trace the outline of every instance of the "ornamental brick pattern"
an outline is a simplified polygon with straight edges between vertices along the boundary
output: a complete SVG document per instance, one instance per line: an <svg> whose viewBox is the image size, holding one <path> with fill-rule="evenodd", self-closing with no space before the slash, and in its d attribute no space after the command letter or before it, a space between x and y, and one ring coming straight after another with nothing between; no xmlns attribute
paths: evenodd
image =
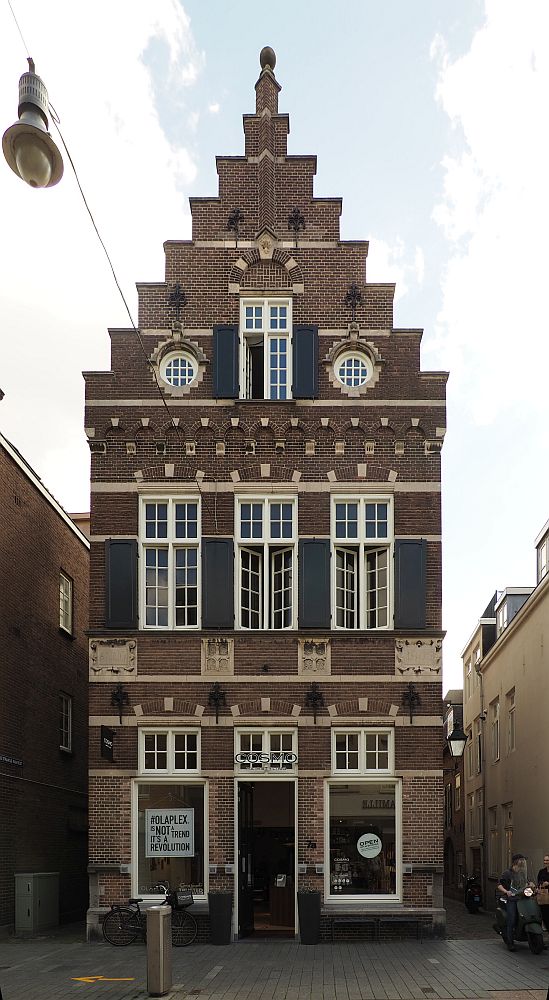
<svg viewBox="0 0 549 1000"><path fill-rule="evenodd" d="M342 786L333 770L332 733L337 726L349 732L386 728L394 737L394 770L384 776L348 774L348 781L361 786L376 780L397 795L395 890L381 902L388 908L415 907L437 930L443 926L442 894L441 715L441 551L440 462L445 429L445 373L420 370L421 331L393 328L393 285L366 282L368 242L340 240L341 200L313 197L314 156L287 156L288 117L278 112L279 85L270 66L264 64L256 89L256 114L244 116L245 155L218 158L219 195L191 200L192 240L165 243L165 283L138 283L141 348L135 330L111 329L112 371L86 373L86 429L92 454L90 637L97 643L113 637L136 643L135 666L115 672L107 666L90 670L91 870L90 938L107 905L138 891L142 856L137 827L137 786L146 782L140 755L139 730L199 730L201 754L199 779L208 790L205 811L206 885L232 890L241 915L237 881L241 867L237 785L250 777L235 768L235 728L298 730L298 762L286 779L297 782L295 869L298 886L321 890L327 924L331 906L372 905L374 897L338 900L332 890L328 789ZM143 550L124 587L118 587L106 556L113 541L126 540L129 554L139 541L140 502L145 497L193 497L200 505L202 538L230 545L237 535L235 496L295 500L299 542L331 539L334 496L386 498L395 519L389 570L392 592L388 625L374 629L337 629L333 618L322 626L307 626L301 605L295 629L242 631L233 620L213 631L203 627L179 630L145 628ZM242 398L243 391L221 392L220 337L238 336L242 300L290 300L294 342L302 329L310 331L316 351L310 394L294 392L294 399ZM201 372L181 397L163 383L159 366L167 349L186 351ZM356 391L345 387L334 372L335 361L345 350L370 359L376 376ZM137 580L136 617L122 626L111 619L113 593L128 591ZM230 666L206 668L202 642L217 635L230 640ZM300 661L299 641L328 642L329 654L319 672ZM425 573L411 586L397 550L409 540L415 574L421 549ZM115 730L114 762L99 756L101 725ZM120 723L111 699L115 684L122 681L128 698ZM178 321L168 296L178 283L189 299ZM306 697L315 681L323 697L315 717ZM361 292L354 317L344 300L351 284ZM217 680L225 699L216 716L209 696ZM297 207L305 226L295 234L287 221ZM306 579L301 546L297 564L299 587ZM304 362L294 353L294 389ZM412 597L420 609L407 618L404 609ZM212 603L225 606L230 582ZM207 566L202 581L203 594L211 597ZM239 209L237 229L227 227ZM407 699L413 691L412 720Z"/></svg>

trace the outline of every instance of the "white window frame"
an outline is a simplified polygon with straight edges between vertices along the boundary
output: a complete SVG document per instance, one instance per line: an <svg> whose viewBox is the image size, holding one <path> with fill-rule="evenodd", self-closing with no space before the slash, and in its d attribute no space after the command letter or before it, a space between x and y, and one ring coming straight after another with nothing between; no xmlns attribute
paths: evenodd
<svg viewBox="0 0 549 1000"><path fill-rule="evenodd" d="M132 780L132 855L131 876L132 896L138 895L146 901L162 902L163 897L159 894L138 893L138 836L139 786L152 784L165 785L175 784L174 777L152 772ZM204 790L203 796L204 810L204 895L195 894L194 899L202 901L207 900L209 885L209 782L203 778L194 776L189 772L177 772L177 777L185 776L184 784L201 785Z"/></svg>
<svg viewBox="0 0 549 1000"><path fill-rule="evenodd" d="M330 882L330 787L348 783L366 785L370 784L375 785L379 782L375 775L363 776L357 775L356 780L350 781L349 774L356 775L356 772L348 772L347 776L331 777L325 781L324 806L324 856L327 860L324 866L324 898L328 904L356 902L361 900L402 902L402 779L394 777L385 782L394 789L395 807L395 863L396 867L395 888L395 894L368 894L360 895L356 894L332 893Z"/></svg>
<svg viewBox="0 0 549 1000"><path fill-rule="evenodd" d="M472 661L470 656L466 661L464 670L465 676L465 700L467 701L471 697L472 691Z"/></svg>
<svg viewBox="0 0 549 1000"><path fill-rule="evenodd" d="M246 340L263 336L264 353L263 362L263 384L264 388L263 397L255 397L270 401L286 401L292 399L292 384L293 380L292 359L292 332L293 328L292 313L292 297L272 295L268 297L248 297L240 299L240 398L245 399L253 398L249 392L249 364ZM286 395L270 397L270 350L271 342L278 338L285 339L287 343ZM287 310L287 324L285 330L270 329L270 310L272 306L285 306ZM262 307L263 311L261 326L246 330L246 307Z"/></svg>
<svg viewBox="0 0 549 1000"><path fill-rule="evenodd" d="M508 602L506 598L498 609L496 617L497 621L497 629L496 627L497 636L501 635L503 631L504 631L508 624Z"/></svg>
<svg viewBox="0 0 549 1000"><path fill-rule="evenodd" d="M173 727L154 726L150 727L140 727L138 735L138 771L140 775L161 776L175 776L199 774L201 770L201 731L199 727ZM193 768L175 768L175 737L181 735L195 735L197 740L197 766ZM150 735L162 735L167 737L167 763L166 768L147 768L145 761L145 737Z"/></svg>
<svg viewBox="0 0 549 1000"><path fill-rule="evenodd" d="M507 721L507 753L509 754L515 751L516 747L516 689L512 688L506 695Z"/></svg>
<svg viewBox="0 0 549 1000"><path fill-rule="evenodd" d="M235 773L239 775L259 775L263 774L276 775L291 775L296 773L298 769L298 761L289 764L270 763L266 761L249 764L236 762L236 756L242 752L248 752L246 737L255 736L257 744L257 752L267 756L272 751L271 742L271 737L289 736L291 740L291 750L284 750L298 756L298 733L296 728L281 726L259 727L247 726L235 728L234 737ZM259 750L259 740L262 744ZM274 752L280 749L275 747Z"/></svg>
<svg viewBox="0 0 549 1000"><path fill-rule="evenodd" d="M59 695L60 722L59 731L59 747L63 752L72 753L73 706L73 697L62 691Z"/></svg>
<svg viewBox="0 0 549 1000"><path fill-rule="evenodd" d="M269 631L287 631L297 629L297 607L298 601L297 570L298 507L296 495L273 495L268 497L257 495L239 495L235 497L235 536L237 551L235 562L235 628L246 632ZM256 629L242 623L243 607L243 577L242 552L252 552L259 556L261 565L259 589L260 599L260 625ZM282 628L276 628L274 624L274 567L273 562L275 550L277 554L290 551L291 596L292 602L290 623ZM246 504L262 504L262 538L243 538L241 527L241 507ZM289 504L292 508L292 537L278 538L271 536L271 506Z"/></svg>
<svg viewBox="0 0 549 1000"><path fill-rule="evenodd" d="M461 776L458 772L455 777L454 802L454 811L457 813L461 808Z"/></svg>
<svg viewBox="0 0 549 1000"><path fill-rule="evenodd" d="M180 495L155 493L150 495L142 494L140 498L139 513L140 569L140 629L151 630L195 631L201 628L201 504L199 495L185 493ZM176 617L176 551L185 549L196 549L197 593L197 624L176 625L175 621ZM167 574L168 578L168 624L147 624L147 571L146 554L148 550L167 550L168 556ZM195 504L197 508L197 538L178 538L175 533L175 508L177 504ZM167 538L146 536L146 504L167 504Z"/></svg>
<svg viewBox="0 0 549 1000"><path fill-rule="evenodd" d="M540 583L547 574L549 567L549 537L546 537L537 548L537 582Z"/></svg>
<svg viewBox="0 0 549 1000"><path fill-rule="evenodd" d="M394 759L394 731L393 727L374 726L361 728L337 726L332 729L331 748L331 769L333 775L347 774L357 776L390 775L394 775L395 766ZM337 735L358 734L358 768L345 768L337 767L336 750ZM376 736L383 735L388 737L388 764L386 768L367 768L366 745L366 736Z"/></svg>
<svg viewBox="0 0 549 1000"><path fill-rule="evenodd" d="M199 366L197 359L188 350L180 349L174 349L162 357L159 368L161 379L172 389L188 389L196 382ZM188 381L180 383L175 383L168 378L167 373L168 366L176 360L178 361L185 360L192 370L192 378Z"/></svg>
<svg viewBox="0 0 549 1000"><path fill-rule="evenodd" d="M331 534L332 566L331 570L332 608L332 628L339 631L383 631L393 628L394 576L394 514L392 497L380 494L370 495L334 494L331 499ZM368 573L367 560L369 554L384 552L387 556L386 578L387 582L387 624L368 625L368 619L371 611L368 607ZM356 553L354 597L352 601L345 600L345 607L339 605L338 593L341 589L338 585L338 552L347 553ZM387 537L366 537L366 506L372 504L387 504ZM357 536L348 535L341 537L336 536L336 513L338 504L357 504ZM354 615L354 624L338 624L338 609ZM350 604L354 604L354 611L350 611ZM344 594L348 595L351 591L346 590Z"/></svg>
<svg viewBox="0 0 549 1000"><path fill-rule="evenodd" d="M73 635L73 597L74 587L72 578L61 569L59 581L59 627L69 635Z"/></svg>
<svg viewBox="0 0 549 1000"><path fill-rule="evenodd" d="M501 740L500 735L500 701L497 697L490 705L490 720L491 742L491 755L492 763L497 763L500 759L501 746L500 745Z"/></svg>

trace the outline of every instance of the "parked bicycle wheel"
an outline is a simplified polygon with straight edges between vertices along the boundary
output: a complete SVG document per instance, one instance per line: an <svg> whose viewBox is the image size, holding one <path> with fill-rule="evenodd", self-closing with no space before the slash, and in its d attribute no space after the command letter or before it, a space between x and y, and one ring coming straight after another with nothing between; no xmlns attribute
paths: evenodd
<svg viewBox="0 0 549 1000"><path fill-rule="evenodd" d="M109 912L104 918L102 927L104 939L110 944L114 946L127 946L134 942L141 932L141 928L137 915L133 909L121 907L117 907Z"/></svg>
<svg viewBox="0 0 549 1000"><path fill-rule="evenodd" d="M172 910L172 944L177 947L190 945L197 938L197 924L195 919L187 910Z"/></svg>

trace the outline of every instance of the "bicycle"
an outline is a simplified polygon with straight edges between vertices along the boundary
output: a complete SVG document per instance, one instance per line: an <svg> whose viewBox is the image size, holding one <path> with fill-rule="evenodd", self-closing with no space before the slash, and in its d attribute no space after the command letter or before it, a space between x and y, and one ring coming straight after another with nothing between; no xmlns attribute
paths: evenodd
<svg viewBox="0 0 549 1000"><path fill-rule="evenodd" d="M146 911L141 911L139 904L144 900L140 897L129 899L127 905L114 904L104 918L102 929L105 941L114 946L128 946L139 938L146 942ZM172 907L172 945L177 947L188 946L197 938L197 924L195 918L187 909L194 901L191 892L179 890L170 891L169 883L159 883L154 887L165 894L164 904Z"/></svg>

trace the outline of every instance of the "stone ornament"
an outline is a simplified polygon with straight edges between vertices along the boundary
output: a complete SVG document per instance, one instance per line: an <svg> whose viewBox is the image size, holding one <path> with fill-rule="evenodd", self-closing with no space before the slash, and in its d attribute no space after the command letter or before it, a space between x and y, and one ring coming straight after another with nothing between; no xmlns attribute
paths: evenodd
<svg viewBox="0 0 549 1000"><path fill-rule="evenodd" d="M331 674L331 647L329 639L318 639L298 639L298 674Z"/></svg>
<svg viewBox="0 0 549 1000"><path fill-rule="evenodd" d="M402 676L415 675L436 676L440 674L442 663L442 639L430 639L412 638L410 639L396 639L395 644L395 674Z"/></svg>
<svg viewBox="0 0 549 1000"><path fill-rule="evenodd" d="M89 641L89 668L90 680L103 678L108 675L123 676L129 681L137 677L137 644L134 639L115 638L111 639L98 639Z"/></svg>
<svg viewBox="0 0 549 1000"><path fill-rule="evenodd" d="M328 379L331 385L345 395L354 398L362 396L377 384L380 376L383 359L374 343L366 339L360 331L358 323L352 322L349 326L347 336L333 342L324 359L326 367ZM369 368L369 375L364 384L354 387L346 385L339 379L336 373L339 360L350 355L364 358L365 365Z"/></svg>
<svg viewBox="0 0 549 1000"><path fill-rule="evenodd" d="M201 674L230 675L234 675L234 639L223 637L201 639Z"/></svg>
<svg viewBox="0 0 549 1000"><path fill-rule="evenodd" d="M178 322L173 322L171 335L159 343L150 356L150 361L154 365L156 376L164 392L169 395L176 397L183 397L189 394L203 380L207 359L198 343L189 339L184 336L182 324ZM196 367L196 372L192 380L189 384L178 386L170 384L161 375L162 362L166 356L176 352L181 352L190 356Z"/></svg>

